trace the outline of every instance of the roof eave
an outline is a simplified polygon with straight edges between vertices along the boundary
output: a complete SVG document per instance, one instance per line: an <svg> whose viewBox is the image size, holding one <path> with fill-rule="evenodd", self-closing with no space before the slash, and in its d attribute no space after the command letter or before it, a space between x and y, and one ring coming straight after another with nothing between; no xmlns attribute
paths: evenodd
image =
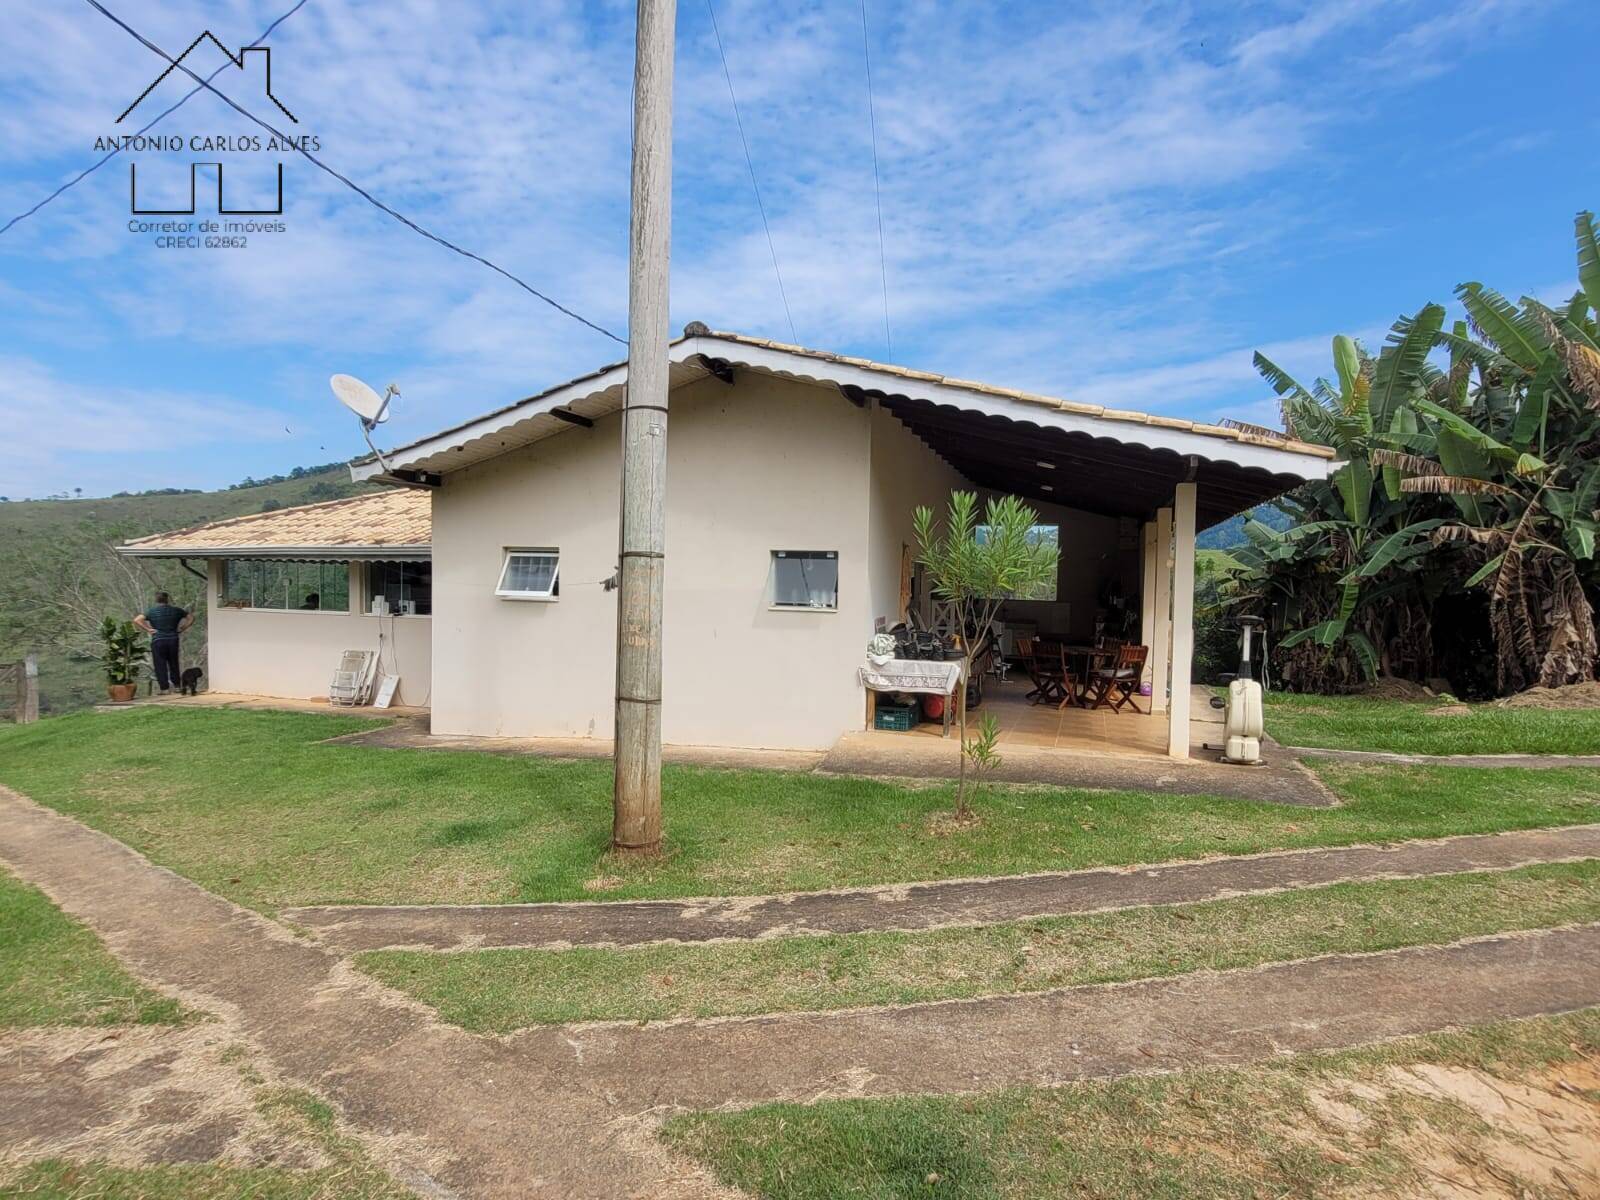
<svg viewBox="0 0 1600 1200"><path fill-rule="evenodd" d="M709 333L681 338L669 346L669 361L678 365L701 357L809 383L917 399L1124 443L1311 480L1326 479L1337 466L1326 448L1287 440L1267 440L1242 431L1070 402L742 336ZM406 483L389 471L422 469L443 474L453 469L438 458L482 439L506 435L514 428L620 388L626 381L627 363L617 363L476 419L387 452L388 469L375 458L351 463L351 479Z"/></svg>
<svg viewBox="0 0 1600 1200"><path fill-rule="evenodd" d="M194 547L144 546L125 544L114 548L117 554L127 557L182 559L275 558L340 561L431 557L431 544L357 545L353 546L280 546L266 545L223 547Z"/></svg>

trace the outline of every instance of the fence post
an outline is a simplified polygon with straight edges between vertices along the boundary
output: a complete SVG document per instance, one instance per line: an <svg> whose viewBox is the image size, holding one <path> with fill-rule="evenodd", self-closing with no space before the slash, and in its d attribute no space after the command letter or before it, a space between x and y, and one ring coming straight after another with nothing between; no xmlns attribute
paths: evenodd
<svg viewBox="0 0 1600 1200"><path fill-rule="evenodd" d="M25 656L19 684L17 719L20 724L32 723L39 719L38 677L37 655L31 653Z"/></svg>

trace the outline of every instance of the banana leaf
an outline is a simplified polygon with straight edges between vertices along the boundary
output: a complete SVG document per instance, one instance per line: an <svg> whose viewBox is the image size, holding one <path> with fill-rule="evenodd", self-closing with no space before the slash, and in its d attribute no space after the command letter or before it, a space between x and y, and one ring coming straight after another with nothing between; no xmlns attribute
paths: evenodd
<svg viewBox="0 0 1600 1200"><path fill-rule="evenodd" d="M1402 407L1395 410L1391 419L1389 431L1385 439L1391 445L1397 444L1395 440L1418 434L1418 421L1415 413L1410 407ZM1396 465L1385 463L1381 466L1381 473L1386 494L1392 499L1396 500L1400 498L1400 471Z"/></svg>
<svg viewBox="0 0 1600 1200"><path fill-rule="evenodd" d="M1359 631L1351 631L1346 638L1354 653L1366 679L1370 681L1377 677L1379 669L1379 657L1370 639Z"/></svg>
<svg viewBox="0 0 1600 1200"><path fill-rule="evenodd" d="M1365 525L1368 519L1373 482L1370 467L1364 459L1354 458L1333 473L1332 479L1339 492L1347 521L1358 526Z"/></svg>
<svg viewBox="0 0 1600 1200"><path fill-rule="evenodd" d="M1579 280L1590 307L1600 314L1600 242L1597 238L1593 214L1587 211L1578 213L1575 223Z"/></svg>
<svg viewBox="0 0 1600 1200"><path fill-rule="evenodd" d="M1340 384L1340 396L1349 397L1354 395L1357 382L1360 378L1360 363L1358 351L1354 340L1344 335L1338 335L1333 338L1333 356Z"/></svg>
<svg viewBox="0 0 1600 1200"><path fill-rule="evenodd" d="M1471 588L1483 582L1499 568L1505 557L1503 553L1493 557L1469 577L1464 583L1463 588Z"/></svg>
<svg viewBox="0 0 1600 1200"><path fill-rule="evenodd" d="M1377 574L1393 562L1432 549L1431 542L1417 540L1418 536L1446 523L1441 519L1428 519L1410 525L1387 536L1374 547L1355 574L1361 577L1370 577Z"/></svg>
<svg viewBox="0 0 1600 1200"><path fill-rule="evenodd" d="M1292 396L1312 400L1311 393L1285 371L1259 352L1253 355L1252 364L1279 396Z"/></svg>
<svg viewBox="0 0 1600 1200"><path fill-rule="evenodd" d="M1576 520L1566 528L1564 540L1575 557L1581 560L1589 560L1594 557L1596 534L1596 526L1592 520Z"/></svg>
<svg viewBox="0 0 1600 1200"><path fill-rule="evenodd" d="M1455 293L1471 319L1495 344L1503 354L1531 372L1536 371L1551 348L1547 334L1530 314L1520 311L1500 294L1475 281L1457 286Z"/></svg>
<svg viewBox="0 0 1600 1200"><path fill-rule="evenodd" d="M1422 368L1441 331L1445 313L1442 306L1430 303L1411 318L1403 317L1396 321L1376 364L1369 407L1372 426L1387 428L1392 413L1419 385Z"/></svg>

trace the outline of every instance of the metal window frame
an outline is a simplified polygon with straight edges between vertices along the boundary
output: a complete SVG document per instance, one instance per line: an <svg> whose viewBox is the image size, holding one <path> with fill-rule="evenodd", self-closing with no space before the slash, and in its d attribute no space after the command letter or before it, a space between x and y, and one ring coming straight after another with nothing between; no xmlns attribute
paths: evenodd
<svg viewBox="0 0 1600 1200"><path fill-rule="evenodd" d="M506 547L503 552L502 567L495 591L497 597L508 600L553 602L559 600L557 589L559 584L560 556L559 548L547 547ZM512 560L519 557L554 559L554 567L548 588L541 591L507 588L506 581Z"/></svg>

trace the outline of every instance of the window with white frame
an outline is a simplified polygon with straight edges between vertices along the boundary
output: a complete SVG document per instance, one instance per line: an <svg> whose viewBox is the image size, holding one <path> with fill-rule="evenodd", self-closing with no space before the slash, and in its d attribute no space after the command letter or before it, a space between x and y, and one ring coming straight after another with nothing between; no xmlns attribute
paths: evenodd
<svg viewBox="0 0 1600 1200"><path fill-rule="evenodd" d="M838 555L836 551L773 550L770 577L770 601L773 607L818 610L832 610L838 607Z"/></svg>
<svg viewBox="0 0 1600 1200"><path fill-rule="evenodd" d="M543 549L507 549L495 595L503 598L522 600L553 600L559 597L559 550L547 548Z"/></svg>

